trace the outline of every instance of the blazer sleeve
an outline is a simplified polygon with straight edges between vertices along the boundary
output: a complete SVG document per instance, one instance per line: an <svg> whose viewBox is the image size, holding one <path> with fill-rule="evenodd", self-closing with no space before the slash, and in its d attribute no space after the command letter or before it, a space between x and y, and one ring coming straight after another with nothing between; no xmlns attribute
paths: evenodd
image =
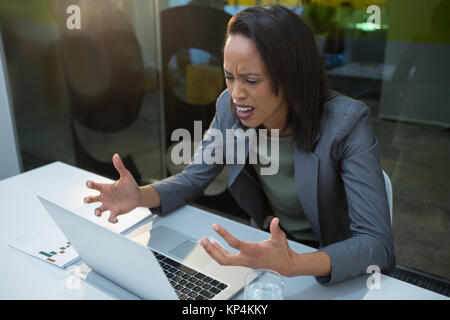
<svg viewBox="0 0 450 320"><path fill-rule="evenodd" d="M194 161L195 158L202 160L202 155L207 149L210 153L213 150L223 150L223 141L215 138L210 135L211 129L215 129L220 130L219 121L219 115L217 111L218 104L221 97L216 102L216 113L211 123L209 128L205 133L203 139L194 154L190 163L182 172L151 184L157 190L161 203L160 207L155 208L151 208L153 213L163 216L175 209L203 195L204 191L223 169L224 163L219 163L208 164L204 161Z"/></svg>
<svg viewBox="0 0 450 320"><path fill-rule="evenodd" d="M388 270L395 266L394 248L388 203L384 180L378 150L378 140L373 133L370 123L370 109L361 102L354 102L353 107L346 112L341 130L340 141L336 145L334 152L336 159L340 164L340 173L344 186L349 213L351 237L345 240L331 244L318 250L329 254L332 264L331 277L316 277L319 283L327 284L336 282L366 273L369 266L373 265L378 266L380 270Z"/></svg>

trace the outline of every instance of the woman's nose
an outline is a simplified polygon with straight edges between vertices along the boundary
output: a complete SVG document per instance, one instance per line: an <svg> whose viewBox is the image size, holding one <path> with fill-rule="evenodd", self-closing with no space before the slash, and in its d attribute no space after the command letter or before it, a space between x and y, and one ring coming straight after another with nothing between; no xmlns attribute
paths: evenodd
<svg viewBox="0 0 450 320"><path fill-rule="evenodd" d="M242 85L236 83L233 88L231 95L234 101L237 101L245 99L246 95L245 90Z"/></svg>

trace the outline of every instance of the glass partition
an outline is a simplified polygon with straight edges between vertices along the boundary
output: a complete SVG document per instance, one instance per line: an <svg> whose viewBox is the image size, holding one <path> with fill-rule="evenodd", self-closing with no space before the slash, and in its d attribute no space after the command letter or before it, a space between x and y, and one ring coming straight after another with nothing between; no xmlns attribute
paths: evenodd
<svg viewBox="0 0 450 320"><path fill-rule="evenodd" d="M112 1L108 0L86 1L29 0L25 1L4 0L0 2L0 21L10 82L11 92L24 170L28 170L53 161L60 161L111 177L117 177L112 161L112 154L119 153L127 166L141 184L164 177L162 154L162 129L157 56L155 6L154 1ZM80 10L72 9L75 3Z"/></svg>

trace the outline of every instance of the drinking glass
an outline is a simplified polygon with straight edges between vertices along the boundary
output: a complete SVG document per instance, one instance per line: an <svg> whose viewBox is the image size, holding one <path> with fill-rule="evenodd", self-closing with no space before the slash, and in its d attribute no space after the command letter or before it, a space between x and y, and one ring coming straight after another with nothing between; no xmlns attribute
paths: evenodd
<svg viewBox="0 0 450 320"><path fill-rule="evenodd" d="M249 273L245 278L244 296L246 300L283 300L284 281L282 276L276 272L272 270L262 269L256 269Z"/></svg>

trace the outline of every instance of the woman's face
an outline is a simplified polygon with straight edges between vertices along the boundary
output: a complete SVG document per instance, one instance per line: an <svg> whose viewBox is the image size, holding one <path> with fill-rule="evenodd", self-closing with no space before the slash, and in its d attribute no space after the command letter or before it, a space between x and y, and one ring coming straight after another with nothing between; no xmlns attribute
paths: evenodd
<svg viewBox="0 0 450 320"><path fill-rule="evenodd" d="M282 129L286 120L287 110L287 104L284 102L281 88L277 97L273 91L271 80L267 70L254 42L246 37L238 34L229 36L224 49L224 69L227 87L230 94L236 106L236 113L245 126L255 128L261 125L268 129Z"/></svg>

